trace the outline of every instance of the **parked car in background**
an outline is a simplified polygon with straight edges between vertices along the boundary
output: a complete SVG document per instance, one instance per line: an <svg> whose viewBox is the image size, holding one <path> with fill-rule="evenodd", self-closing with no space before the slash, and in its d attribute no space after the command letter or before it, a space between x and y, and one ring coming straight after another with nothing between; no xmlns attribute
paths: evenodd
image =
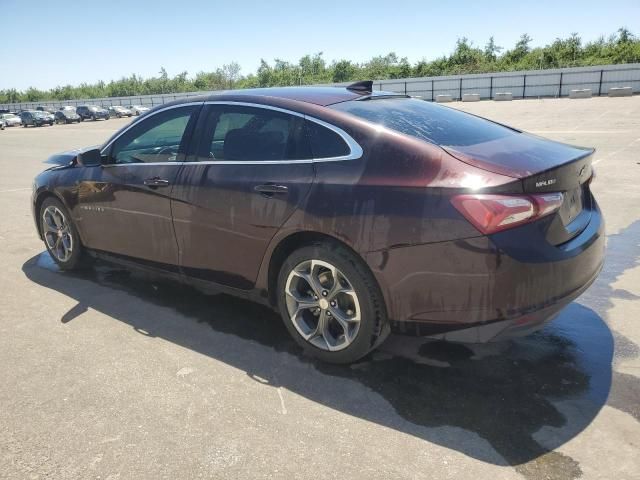
<svg viewBox="0 0 640 480"><path fill-rule="evenodd" d="M112 106L108 108L110 115L110 116L119 118L126 117L130 117L134 114L131 110L121 106Z"/></svg>
<svg viewBox="0 0 640 480"><path fill-rule="evenodd" d="M56 110L55 107L39 106L36 109L36 111L40 111L52 114L54 114Z"/></svg>
<svg viewBox="0 0 640 480"><path fill-rule="evenodd" d="M40 111L34 110L26 110L19 113L23 127L34 126L53 125L54 121L54 116L47 112Z"/></svg>
<svg viewBox="0 0 640 480"><path fill-rule="evenodd" d="M79 115L74 110L70 110L57 110L54 115L56 124L62 124L62 123L66 124L75 122L79 123L81 120Z"/></svg>
<svg viewBox="0 0 640 480"><path fill-rule="evenodd" d="M138 105L131 105L127 107L133 114L137 116L147 112L151 109L149 108L144 106Z"/></svg>
<svg viewBox="0 0 640 480"><path fill-rule="evenodd" d="M57 110L70 110L74 112L76 112L76 107L74 106L62 106Z"/></svg>
<svg viewBox="0 0 640 480"><path fill-rule="evenodd" d="M279 311L290 334L308 353L328 362L355 362L384 341L390 330L462 342L485 342L523 335L541 328L595 280L603 265L605 240L604 221L591 190L593 149L568 145L532 135L460 111L391 92L372 91L372 82L359 82L349 87L276 88L234 91L180 100L163 105L125 126L100 147L58 154L47 162L61 165L40 174L34 181L32 208L39 234L53 260L65 271L81 266L82 252L163 273L197 285L215 283L216 288L264 303Z"/></svg>
<svg viewBox="0 0 640 480"><path fill-rule="evenodd" d="M0 114L0 118L4 121L5 125L10 127L13 126L18 126L22 124L22 122L19 116L12 113L2 113L4 114Z"/></svg>
<svg viewBox="0 0 640 480"><path fill-rule="evenodd" d="M110 117L109 112L105 109L101 107L93 105L84 105L76 107L76 113L80 116L81 120L86 120L90 119L94 121L100 119L108 120Z"/></svg>

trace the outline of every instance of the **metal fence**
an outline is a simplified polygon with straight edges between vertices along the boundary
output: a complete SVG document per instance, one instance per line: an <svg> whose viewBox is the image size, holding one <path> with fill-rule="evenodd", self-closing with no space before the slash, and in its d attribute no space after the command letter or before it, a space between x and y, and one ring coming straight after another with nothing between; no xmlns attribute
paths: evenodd
<svg viewBox="0 0 640 480"><path fill-rule="evenodd" d="M496 93L511 93L514 99L527 98L564 97L573 89L591 89L593 94L598 96L607 95L610 88L617 87L631 87L634 93L640 93L640 63L628 64L512 72L501 72L481 74L395 79L374 81L374 89L398 92L432 101L439 95L451 95L453 99L460 100L465 93L478 93L481 99L493 99ZM1 109L17 110L32 109L40 105L57 108L66 105L74 106L87 104L98 105L105 107L116 105L142 105L151 107L178 99L215 92L189 92L183 93L73 100L0 104Z"/></svg>
<svg viewBox="0 0 640 480"><path fill-rule="evenodd" d="M511 93L514 98L537 98L569 96L570 91L576 89L591 89L594 96L607 95L611 87L631 87L634 93L640 93L640 64L625 64L591 67L583 67L545 70L495 73L421 78L374 81L374 89L403 93L432 101L439 95L451 95L454 100L460 100L465 93L479 94L481 99L493 99L496 93Z"/></svg>

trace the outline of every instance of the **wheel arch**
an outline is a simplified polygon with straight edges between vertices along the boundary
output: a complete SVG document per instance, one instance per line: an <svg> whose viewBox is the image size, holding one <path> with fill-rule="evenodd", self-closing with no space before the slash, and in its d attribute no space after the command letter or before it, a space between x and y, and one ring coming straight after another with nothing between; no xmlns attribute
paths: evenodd
<svg viewBox="0 0 640 480"><path fill-rule="evenodd" d="M324 233L313 231L296 231L279 240L277 244L273 249L269 259L265 282L268 300L269 304L273 307L277 307L277 283L280 270L284 262L291 253L300 248L320 242L332 244L344 248L353 254L356 259L369 271L378 288L382 291L381 285L379 285L378 280L363 257L346 242L338 238ZM386 304L383 306L386 311Z"/></svg>
<svg viewBox="0 0 640 480"><path fill-rule="evenodd" d="M37 194L34 204L34 212L38 233L40 238L43 239L42 228L40 218L42 205L47 198L52 198L57 200L61 202L69 212L69 208L67 204L64 199L57 195L53 192L49 190L43 190Z"/></svg>

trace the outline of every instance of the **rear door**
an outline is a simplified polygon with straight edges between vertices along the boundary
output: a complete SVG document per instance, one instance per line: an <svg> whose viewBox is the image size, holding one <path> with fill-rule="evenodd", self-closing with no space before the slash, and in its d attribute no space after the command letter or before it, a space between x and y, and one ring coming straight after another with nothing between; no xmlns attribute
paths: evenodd
<svg viewBox="0 0 640 480"><path fill-rule="evenodd" d="M305 133L303 116L265 107L228 104L212 104L206 106L198 126L198 147L191 162L187 162L178 177L172 195L172 211L183 271L188 275L241 289L250 289L253 285L266 248L277 231L305 199L315 176L308 139Z"/></svg>
<svg viewBox="0 0 640 480"><path fill-rule="evenodd" d="M158 112L135 124L112 142L103 153L106 157L105 164L100 167L87 169L88 176L79 186L80 229L87 247L145 261L161 268L178 271L178 252L171 215L170 193L183 162L185 153L201 104L172 107Z"/></svg>

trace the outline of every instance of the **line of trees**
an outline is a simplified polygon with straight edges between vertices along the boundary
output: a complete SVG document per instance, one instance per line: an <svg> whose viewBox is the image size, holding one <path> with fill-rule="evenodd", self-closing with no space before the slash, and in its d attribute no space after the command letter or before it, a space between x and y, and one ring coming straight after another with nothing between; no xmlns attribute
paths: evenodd
<svg viewBox="0 0 640 480"><path fill-rule="evenodd" d="M640 62L640 39L626 28L620 28L615 34L584 43L576 32L567 38L559 38L546 46L531 48L532 38L524 33L513 48L505 50L491 36L484 47L476 46L465 37L458 39L452 53L431 61L423 60L411 64L406 57L399 57L394 53L374 57L363 63L357 63L344 59L328 63L324 58L322 52L305 56L295 63L276 58L271 64L263 59L256 72L243 76L237 63L228 64L209 72L201 71L190 77L186 71L171 78L163 67L157 77L143 78L136 74L106 83L102 81L92 84L83 83L78 86L65 85L46 90L31 88L21 92L15 89L0 90L0 103L33 102L41 101L126 96L257 87L265 87L354 81L368 79L385 79L552 68Z"/></svg>

